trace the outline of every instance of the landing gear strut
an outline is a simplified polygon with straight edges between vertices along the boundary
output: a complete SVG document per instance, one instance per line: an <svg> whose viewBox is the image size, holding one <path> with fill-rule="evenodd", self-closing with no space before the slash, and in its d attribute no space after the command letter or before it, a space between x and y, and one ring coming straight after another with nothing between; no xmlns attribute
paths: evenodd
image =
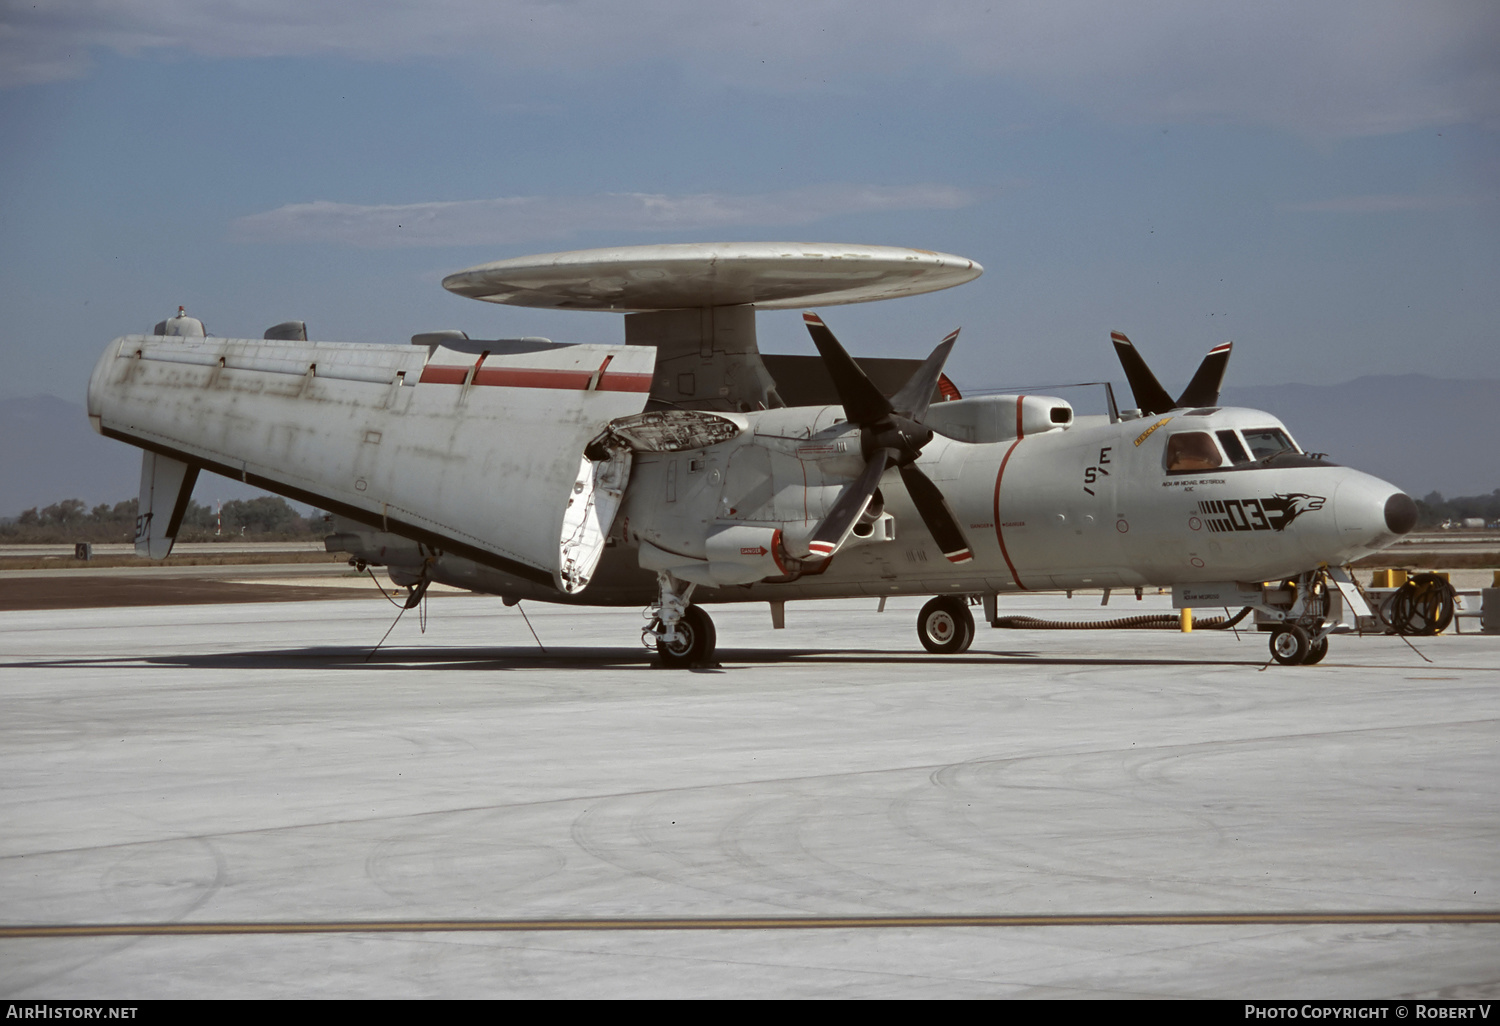
<svg viewBox="0 0 1500 1026"><path fill-rule="evenodd" d="M643 631L643 641L649 636L661 660L663 666L670 668L706 667L711 661L716 647L716 633L712 620L702 608L688 603L696 585L681 581L666 572L658 572L660 591L653 620Z"/></svg>
<svg viewBox="0 0 1500 1026"><path fill-rule="evenodd" d="M1300 575L1295 581L1288 581L1294 597L1291 607L1282 612L1283 621L1272 629L1269 642L1271 656L1278 663L1284 665L1312 665L1322 661L1329 649L1328 636L1337 625L1329 620L1329 583L1323 569Z"/></svg>
<svg viewBox="0 0 1500 1026"><path fill-rule="evenodd" d="M917 624L919 639L927 651L937 654L956 654L967 650L972 642L975 631L974 621L965 598L952 596L940 596L928 602L920 611Z"/></svg>

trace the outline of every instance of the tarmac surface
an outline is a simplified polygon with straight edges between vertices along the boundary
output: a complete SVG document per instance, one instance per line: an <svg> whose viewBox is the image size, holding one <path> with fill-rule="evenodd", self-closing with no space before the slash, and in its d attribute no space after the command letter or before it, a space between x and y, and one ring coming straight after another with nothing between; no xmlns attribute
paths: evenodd
<svg viewBox="0 0 1500 1026"><path fill-rule="evenodd" d="M1265 635L1243 632L980 630L963 657L929 657L915 640L916 600L791 603L781 632L762 606L716 607L719 669L659 671L638 643L640 611L523 606L531 624L495 598L438 596L404 616L371 659L397 610L372 600L0 611L0 995L7 998L314 997L970 997L1471 998L1500 996L1500 637L1469 634L1428 639L1338 637L1318 667L1267 667ZM1002 601L1002 612L1071 619L1169 610L1165 597L1111 602L1040 595ZM123 925L125 934L45 935L41 927Z"/></svg>

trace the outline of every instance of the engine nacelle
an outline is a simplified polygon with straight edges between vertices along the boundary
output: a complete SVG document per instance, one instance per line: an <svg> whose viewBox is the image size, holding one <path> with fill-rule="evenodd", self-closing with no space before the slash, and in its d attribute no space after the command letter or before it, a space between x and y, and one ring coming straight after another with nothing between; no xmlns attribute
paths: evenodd
<svg viewBox="0 0 1500 1026"><path fill-rule="evenodd" d="M782 530L772 527L720 522L712 525L704 541L705 560L697 560L671 552L645 541L640 544L640 565L648 570L669 572L680 579L711 587L724 587L751 583L787 574Z"/></svg>
<svg viewBox="0 0 1500 1026"><path fill-rule="evenodd" d="M738 417L744 428L703 448L659 445L645 452L642 440L615 428L615 433L639 446L622 514L622 538L639 546L639 566L709 587L730 587L821 572L829 561L812 555L809 544L822 521L862 465L860 430L841 419L838 407L765 410ZM893 540L896 526L877 495L843 544L848 546ZM671 427L691 414L675 413ZM725 415L694 413L690 416L721 418ZM631 421L662 416L654 412Z"/></svg>
<svg viewBox="0 0 1500 1026"><path fill-rule="evenodd" d="M1060 398L1041 395L996 395L975 397L933 405L927 412L925 424L938 433L959 441L982 444L990 444L1070 427L1074 418L1071 405Z"/></svg>

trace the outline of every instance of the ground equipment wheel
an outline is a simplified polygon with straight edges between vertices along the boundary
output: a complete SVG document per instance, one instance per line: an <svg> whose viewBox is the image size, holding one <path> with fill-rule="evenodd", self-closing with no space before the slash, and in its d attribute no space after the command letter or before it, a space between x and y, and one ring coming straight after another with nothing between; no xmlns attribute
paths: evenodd
<svg viewBox="0 0 1500 1026"><path fill-rule="evenodd" d="M1310 644L1309 650L1303 661L1302 665L1313 665L1321 662L1328 652L1329 646L1328 638L1326 636Z"/></svg>
<svg viewBox="0 0 1500 1026"><path fill-rule="evenodd" d="M1286 665L1300 665L1306 660L1311 647L1309 635L1303 628L1294 624L1282 624L1275 628L1271 634L1269 643L1272 656L1279 663Z"/></svg>
<svg viewBox="0 0 1500 1026"><path fill-rule="evenodd" d="M964 598L952 596L940 596L925 604L918 616L918 634L922 644L930 652L937 654L956 654L967 650L973 639L975 630L973 617Z"/></svg>
<svg viewBox="0 0 1500 1026"><path fill-rule="evenodd" d="M664 666L671 668L684 668L706 665L712 658L716 645L716 632L712 620L701 607L694 605L688 607L676 628L677 639L670 645L664 641L658 641L657 650Z"/></svg>

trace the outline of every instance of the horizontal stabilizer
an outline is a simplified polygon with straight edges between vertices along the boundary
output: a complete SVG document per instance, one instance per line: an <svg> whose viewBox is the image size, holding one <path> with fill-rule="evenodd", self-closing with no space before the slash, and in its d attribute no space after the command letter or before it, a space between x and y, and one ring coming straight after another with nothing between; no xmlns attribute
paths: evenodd
<svg viewBox="0 0 1500 1026"><path fill-rule="evenodd" d="M822 406L840 404L840 399L832 378L820 356L812 355L761 353L761 360L775 382L778 393L788 406ZM857 357L856 362L881 392L886 396L894 395L920 367L923 361L915 359L883 357ZM940 402L948 398L942 390L944 379L941 375L932 401Z"/></svg>
<svg viewBox="0 0 1500 1026"><path fill-rule="evenodd" d="M145 450L142 460L141 485L135 539L136 555L161 560L170 554L198 476L198 467Z"/></svg>

